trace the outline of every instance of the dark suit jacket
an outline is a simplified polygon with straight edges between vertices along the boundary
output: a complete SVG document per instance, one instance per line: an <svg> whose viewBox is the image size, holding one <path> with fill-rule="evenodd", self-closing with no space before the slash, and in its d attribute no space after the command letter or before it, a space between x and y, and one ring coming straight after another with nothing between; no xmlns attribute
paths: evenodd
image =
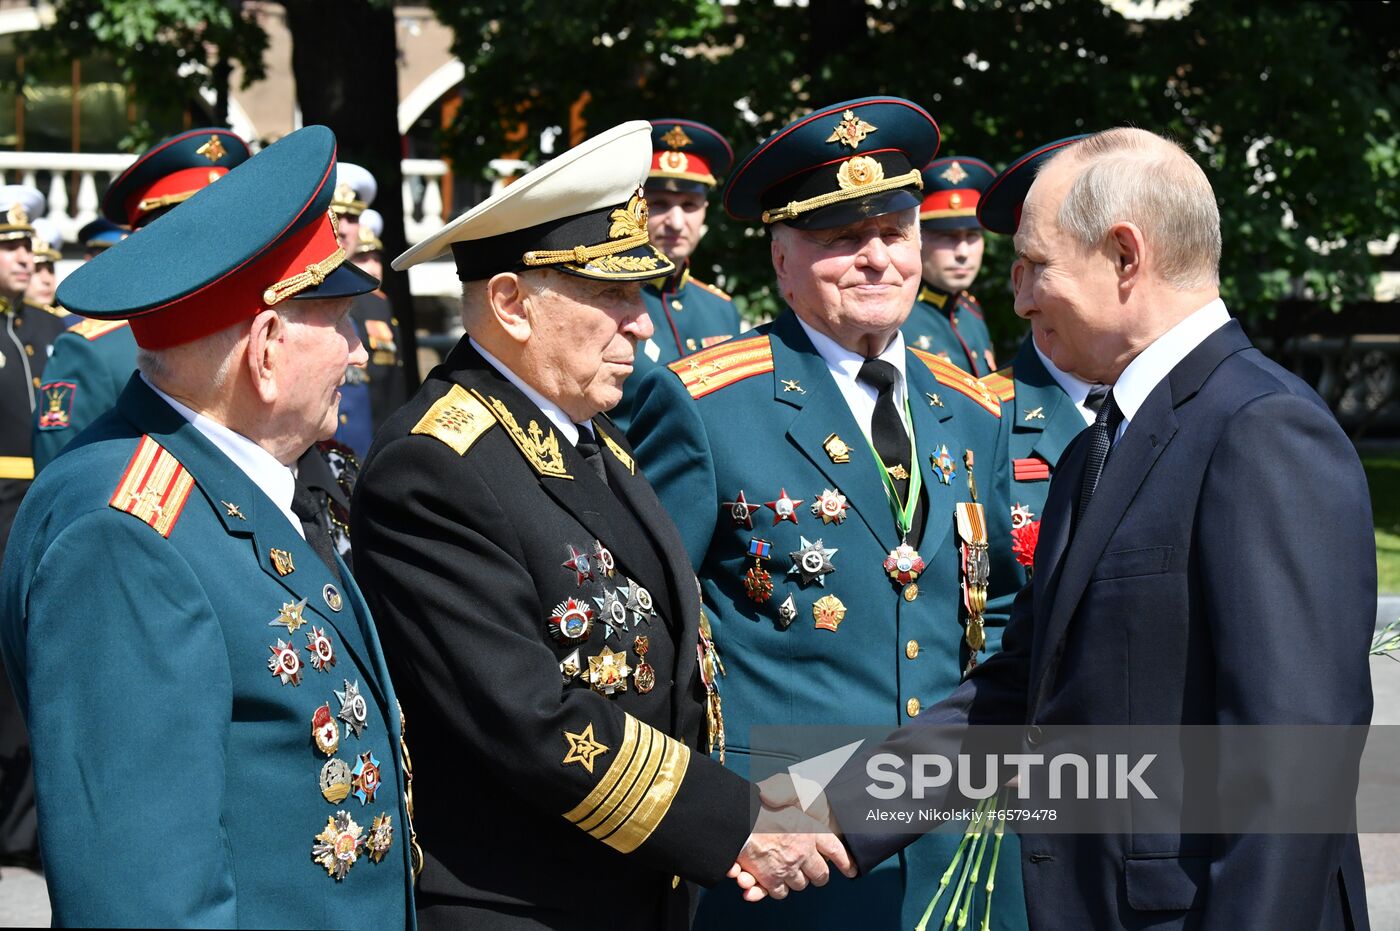
<svg viewBox="0 0 1400 931"><path fill-rule="evenodd" d="M1259 353L1232 320L1191 352L1150 395L1115 446L1080 526L1070 527L1087 449L1083 434L1067 450L1048 499L1033 583L1019 597L999 653L976 671L956 692L892 739L893 744L916 740L922 724L1027 724L1025 746L1035 747L1040 725L1367 724L1373 707L1367 653L1374 622L1376 583L1373 529L1366 481L1356 453L1323 403L1306 384ZM1341 928L1369 926L1355 835L1244 835L1186 836L1030 834L1022 837L1022 867L1032 928ZM847 840L864 870L909 839L855 834ZM838 813L861 809L863 775L850 770L831 789ZM1239 792L1224 776L1218 791Z"/></svg>
<svg viewBox="0 0 1400 931"><path fill-rule="evenodd" d="M427 860L419 886L432 912L428 922L514 927L646 929L687 926L694 890L680 878L708 884L722 880L749 833L749 784L705 755L703 693L697 667L699 589L678 535L610 420L596 418L608 486L531 401L463 340L379 433L357 484L351 517L357 574L371 602L413 731L415 814ZM602 695L584 682L590 662L611 649L637 667L636 636L648 636L656 687L642 693L632 677L623 691ZM552 613L570 600L591 610L594 622L581 643L558 643L549 631ZM651 593L655 612L643 618L633 609L615 632L604 623L611 595L635 595L639 586ZM581 760L575 750L583 735L606 749ZM561 676L561 664L575 653L584 672ZM611 573L598 549L610 551Z"/></svg>

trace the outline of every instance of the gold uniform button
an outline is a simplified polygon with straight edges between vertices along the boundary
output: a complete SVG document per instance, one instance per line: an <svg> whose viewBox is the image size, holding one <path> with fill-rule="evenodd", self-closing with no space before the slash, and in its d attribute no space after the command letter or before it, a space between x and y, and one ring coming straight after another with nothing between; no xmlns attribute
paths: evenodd
<svg viewBox="0 0 1400 931"><path fill-rule="evenodd" d="M339 415L339 420L341 424L346 424L348 421L348 416L343 413Z"/></svg>
<svg viewBox="0 0 1400 931"><path fill-rule="evenodd" d="M25 345L25 350L27 355L32 356L34 355L34 349L32 345Z"/></svg>
<svg viewBox="0 0 1400 931"><path fill-rule="evenodd" d="M33 386L36 388L40 387L40 378L34 377L32 380Z"/></svg>
<svg viewBox="0 0 1400 931"><path fill-rule="evenodd" d="M671 303L672 308L675 310L681 310L683 307L682 302L678 300L673 300Z"/></svg>
<svg viewBox="0 0 1400 931"><path fill-rule="evenodd" d="M906 704L906 710L909 717L913 718L918 716L921 710L921 704L918 698L910 698Z"/></svg>
<svg viewBox="0 0 1400 931"><path fill-rule="evenodd" d="M918 657L920 648L918 642L912 639L907 642L905 651L908 659L912 660Z"/></svg>
<svg viewBox="0 0 1400 931"><path fill-rule="evenodd" d="M682 878L678 875L674 875L671 884L671 888L674 889L678 888Z"/></svg>

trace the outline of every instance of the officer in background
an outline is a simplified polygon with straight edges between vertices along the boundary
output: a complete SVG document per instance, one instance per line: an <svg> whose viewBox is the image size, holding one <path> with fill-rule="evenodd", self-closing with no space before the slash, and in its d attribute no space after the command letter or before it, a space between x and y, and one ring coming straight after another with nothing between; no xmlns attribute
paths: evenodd
<svg viewBox="0 0 1400 931"><path fill-rule="evenodd" d="M112 408L136 367L137 344L125 320L80 319L56 340L32 426L35 469L41 472L66 445L101 414ZM125 237L127 230L139 230L252 156L245 140L230 131L217 128L199 128L168 137L140 156L108 186L101 203L103 217L87 225L79 235L88 250L105 241L99 252ZM99 222L107 224L103 230L93 230Z"/></svg>
<svg viewBox="0 0 1400 931"><path fill-rule="evenodd" d="M693 276L690 262L704 234L709 194L733 163L733 152L727 141L712 128L692 120L662 119L652 120L652 161L645 186L652 243L676 266L674 273L645 282L642 292L655 333L638 346L633 373L626 384L622 401L609 415L625 431L631 423L637 388L646 372L738 334L744 327L728 293Z"/></svg>
<svg viewBox="0 0 1400 931"><path fill-rule="evenodd" d="M1052 476L1066 447L1087 425L1092 424L1108 392L1108 386L1094 385L1057 368L1035 341L1033 332L1025 337L1011 365L983 379L1004 403L1004 417L1010 421L1011 490L1009 495L1014 553L1028 580L1039 535L1041 517ZM1085 137L1078 135L1037 147L1021 156L988 185L978 206L978 220L986 230L1006 235L1015 235L1020 207L1040 166L1062 148Z"/></svg>
<svg viewBox="0 0 1400 931"><path fill-rule="evenodd" d="M64 306L97 319L129 319L142 359L117 404L42 474L15 527L16 543L0 577L0 646L31 730L45 868L55 924L163 927L410 927L413 919L411 841L401 718L371 618L357 587L318 529L298 517L291 465L307 446L334 431L337 388L346 365L365 354L346 316L352 295L372 289L375 281L344 261L328 209L334 177L335 142L330 130L315 125L291 134L69 277L58 290Z"/></svg>
<svg viewBox="0 0 1400 931"><path fill-rule="evenodd" d="M83 226L78 233L77 242L81 244L84 252L84 262L89 261L102 252L124 239L132 230L123 223L113 222L106 215L101 215Z"/></svg>
<svg viewBox="0 0 1400 931"><path fill-rule="evenodd" d="M350 256L355 264L382 282L383 276L383 245L382 241L383 223L382 215L372 208L367 208L360 217L353 249Z"/></svg>
<svg viewBox="0 0 1400 931"><path fill-rule="evenodd" d="M24 298L29 304L55 310L55 292L57 287L56 264L62 257L63 238L57 224L45 217L36 217L31 221L36 233L30 243L34 257L34 270Z"/></svg>
<svg viewBox="0 0 1400 931"><path fill-rule="evenodd" d="M766 725L858 725L903 723L955 689L966 669L995 651L1018 578L1011 554L1005 488L1007 430L997 398L975 378L935 354L907 348L900 331L919 284L919 168L935 154L940 134L930 114L908 101L886 97L854 100L819 109L765 140L734 169L723 196L732 217L767 226L778 287L789 307L769 325L651 372L641 384L631 438L641 465L678 527L702 584L704 604L728 674L719 682L727 718L728 766L749 777L764 777L785 748L754 747L751 728ZM957 846L957 836L931 834L857 884L840 879L779 904L748 905L727 889L715 889L702 901L697 925L706 928L910 928L920 918ZM998 927L1025 927L1016 855L996 872Z"/></svg>
<svg viewBox="0 0 1400 931"><path fill-rule="evenodd" d="M398 271L451 250L464 286L462 314L467 334L377 435L357 490L352 517L358 570L415 730L434 735L417 749L415 792L426 862L419 888L420 927L680 930L690 925L696 883L720 883L738 862L777 896L827 875L819 849L844 864L844 851L798 827L793 834L751 833L750 786L704 753L721 735L719 703L712 690L716 661L703 626L696 581L677 533L605 410L618 402L636 344L652 334L639 282L672 272L670 262L650 245L642 185L650 155L649 124L637 120L605 131L535 169L394 260Z"/></svg>
<svg viewBox="0 0 1400 931"><path fill-rule="evenodd" d="M976 376L986 375L997 369L991 338L979 304L969 291L981 267L984 249L983 234L975 216L979 195L996 174L990 166L975 157L939 158L923 169L924 196L919 213L922 235L923 282L915 305L902 329L906 340L916 348L936 353Z"/></svg>
<svg viewBox="0 0 1400 931"><path fill-rule="evenodd" d="M409 388L400 355L399 324L386 297L378 289L358 297L352 306L351 316L369 353L368 365L347 369L341 404L340 424L334 439L361 458L367 453L374 433L389 415L408 399ZM362 216L377 195L377 182L367 170L357 164L342 162L337 165L337 182L332 207L339 219L339 237L348 257L354 256L361 244Z"/></svg>
<svg viewBox="0 0 1400 931"><path fill-rule="evenodd" d="M58 313L25 301L24 296L33 275L34 259L31 244L36 236L33 220L45 212L45 199L39 191L23 185L0 185L0 312L3 316L5 332L0 342L0 483L0 560L4 555L12 523L34 475L29 427L40 396L39 388L53 342L65 328ZM33 786L25 726L7 682L0 676L0 861L30 866L38 865Z"/></svg>

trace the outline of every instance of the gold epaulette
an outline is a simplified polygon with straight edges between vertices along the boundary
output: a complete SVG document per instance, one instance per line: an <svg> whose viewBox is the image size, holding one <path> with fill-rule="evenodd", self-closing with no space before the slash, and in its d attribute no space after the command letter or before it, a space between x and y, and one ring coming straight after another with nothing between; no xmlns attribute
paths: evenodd
<svg viewBox="0 0 1400 931"><path fill-rule="evenodd" d="M58 318L66 318L70 314L64 309L50 305L45 304L43 305L32 305Z"/></svg>
<svg viewBox="0 0 1400 931"><path fill-rule="evenodd" d="M732 301L732 297L726 292L714 285L699 280L693 277L689 277L689 282L727 301Z"/></svg>
<svg viewBox="0 0 1400 931"><path fill-rule="evenodd" d="M700 398L714 391L747 378L772 371L774 366L769 338L765 335L729 341L670 363L669 367L678 375L693 398Z"/></svg>
<svg viewBox="0 0 1400 931"><path fill-rule="evenodd" d="M122 328L128 326L128 322L124 320L102 320L89 318L85 319L69 328L68 332L78 335L90 341L94 340L106 334Z"/></svg>
<svg viewBox="0 0 1400 931"><path fill-rule="evenodd" d="M447 445L460 455L465 454L475 442L497 422L485 404L459 385L454 384L444 396L438 399L409 432L433 437Z"/></svg>
<svg viewBox="0 0 1400 931"><path fill-rule="evenodd" d="M636 475L635 461L629 453L606 432L600 429L595 420L594 425L595 433L600 437L613 456L628 470L629 474Z"/></svg>
<svg viewBox="0 0 1400 931"><path fill-rule="evenodd" d="M621 853L631 853L650 837L668 812L682 785L690 760L690 747L627 714L622 743L612 754L612 763L594 788L576 807L563 815L567 820ZM595 744L604 751L610 748ZM591 724L587 732L591 736Z"/></svg>
<svg viewBox="0 0 1400 931"><path fill-rule="evenodd" d="M142 438L109 502L109 506L133 515L168 539L194 486L194 479L176 458L149 435Z"/></svg>
<svg viewBox="0 0 1400 931"><path fill-rule="evenodd" d="M927 287L921 287L918 295L917 300L928 303L941 310L946 303L948 296L944 294Z"/></svg>
<svg viewBox="0 0 1400 931"><path fill-rule="evenodd" d="M999 398L986 384L950 362L929 352L911 348L910 350L929 370L940 384L964 394L996 417L1001 418L1001 410Z"/></svg>
<svg viewBox="0 0 1400 931"><path fill-rule="evenodd" d="M982 378L982 383L997 396L1004 404L1013 401L1015 397L1015 385L1013 372L1010 366Z"/></svg>

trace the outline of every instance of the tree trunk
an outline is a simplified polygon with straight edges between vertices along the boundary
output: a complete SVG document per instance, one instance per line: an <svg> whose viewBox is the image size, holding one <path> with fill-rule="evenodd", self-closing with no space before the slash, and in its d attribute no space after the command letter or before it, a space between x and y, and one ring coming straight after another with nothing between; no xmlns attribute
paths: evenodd
<svg viewBox="0 0 1400 931"><path fill-rule="evenodd" d="M293 39L292 62L298 104L304 125L325 124L337 135L339 159L362 165L374 175L379 187L373 206L384 217L384 278L382 287L400 324L401 352L411 393L419 383L416 336L416 315L406 273L392 271L388 262L406 248L402 207L402 142L398 129L397 50L393 7L387 0L284 0L287 25Z"/></svg>

